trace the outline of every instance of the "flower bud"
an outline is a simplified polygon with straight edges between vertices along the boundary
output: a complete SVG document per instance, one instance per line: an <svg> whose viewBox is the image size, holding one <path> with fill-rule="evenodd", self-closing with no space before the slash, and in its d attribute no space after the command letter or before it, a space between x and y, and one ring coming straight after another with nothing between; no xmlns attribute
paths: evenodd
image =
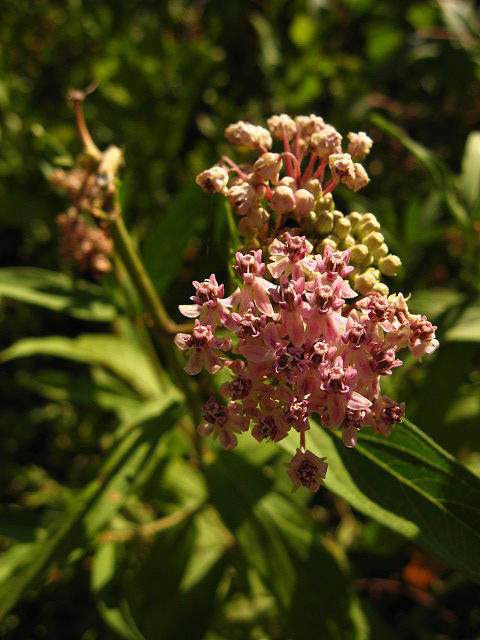
<svg viewBox="0 0 480 640"><path fill-rule="evenodd" d="M335 224L338 220L343 218L344 216L342 212L338 210L333 210L332 212L334 223Z"/></svg>
<svg viewBox="0 0 480 640"><path fill-rule="evenodd" d="M314 204L314 196L310 192L305 189L299 189L294 193L296 211L299 216L302 217L306 216L313 208Z"/></svg>
<svg viewBox="0 0 480 640"><path fill-rule="evenodd" d="M374 286L372 290L378 293L383 296L387 297L389 294L389 290L388 286L381 282L377 282Z"/></svg>
<svg viewBox="0 0 480 640"><path fill-rule="evenodd" d="M351 249L356 243L355 239L352 235L348 234L345 238L343 238L342 244L344 249Z"/></svg>
<svg viewBox="0 0 480 640"><path fill-rule="evenodd" d="M208 193L213 193L217 192L226 195L227 193L228 173L226 169L217 165L200 173L196 178L196 182L202 189L204 191Z"/></svg>
<svg viewBox="0 0 480 640"><path fill-rule="evenodd" d="M289 187L294 191L296 190L297 186L296 180L293 177L289 176L285 176L280 179L280 180L278 184L283 186L287 186Z"/></svg>
<svg viewBox="0 0 480 640"><path fill-rule="evenodd" d="M377 284L378 278L375 274L374 270L368 269L362 274L356 275L354 279L354 288L357 292L361 294L365 294L370 291L372 291L373 287Z"/></svg>
<svg viewBox="0 0 480 640"><path fill-rule="evenodd" d="M268 152L260 156L254 164L253 169L254 173L263 180L267 180L273 183L278 182L279 174L282 167L282 159L280 155L276 153L272 153Z"/></svg>
<svg viewBox="0 0 480 640"><path fill-rule="evenodd" d="M382 243L379 247L374 250L372 250L372 256L377 260L380 258L385 257L388 253L388 248L386 244L387 243Z"/></svg>
<svg viewBox="0 0 480 640"><path fill-rule="evenodd" d="M286 114L281 114L279 115L274 115L267 120L268 127L273 137L277 140L282 141L285 134L287 140L291 140L296 133L297 129L297 126L294 120Z"/></svg>
<svg viewBox="0 0 480 640"><path fill-rule="evenodd" d="M347 150L352 157L353 158L363 160L370 151L373 144L373 140L364 132L361 131L357 133L349 132L347 136L350 142L349 142Z"/></svg>
<svg viewBox="0 0 480 640"><path fill-rule="evenodd" d="M334 232L339 238L343 239L348 235L351 228L351 223L347 218L343 217L335 222L334 228Z"/></svg>
<svg viewBox="0 0 480 640"><path fill-rule="evenodd" d="M346 217L350 222L351 224L352 230L355 230L362 219L362 214L359 213L354 211L354 212L349 213Z"/></svg>
<svg viewBox="0 0 480 640"><path fill-rule="evenodd" d="M318 179L310 179L304 184L304 188L311 193L314 197L316 199L319 197L320 193L320 183Z"/></svg>
<svg viewBox="0 0 480 640"><path fill-rule="evenodd" d="M317 223L316 227L318 232L321 234L326 234L331 232L333 228L334 224L334 218L332 212L328 211L324 211L317 214Z"/></svg>
<svg viewBox="0 0 480 640"><path fill-rule="evenodd" d="M337 243L330 237L326 237L328 238L325 238L320 242L320 246L323 254L323 250L327 245L331 247L335 250L337 249Z"/></svg>
<svg viewBox="0 0 480 640"><path fill-rule="evenodd" d="M281 185L276 187L273 193L271 204L272 209L276 212L282 215L289 212L293 211L295 208L295 199L293 190L287 186Z"/></svg>
<svg viewBox="0 0 480 640"><path fill-rule="evenodd" d="M369 177L365 169L362 165L358 163L354 163L354 176L353 185L349 188L352 188L354 192L356 192L367 186L370 181Z"/></svg>
<svg viewBox="0 0 480 640"><path fill-rule="evenodd" d="M396 275L402 263L399 257L393 254L388 255L379 259L378 264L380 271L384 274L388 276L392 276Z"/></svg>
<svg viewBox="0 0 480 640"><path fill-rule="evenodd" d="M324 159L328 157L333 153L338 152L341 148L342 137L335 128L330 125L324 125L319 131L312 134L309 140L310 146L320 159Z"/></svg>
<svg viewBox="0 0 480 640"><path fill-rule="evenodd" d="M363 244L357 244L351 248L350 259L350 263L354 265L360 265L364 263L367 259L369 255L369 251L367 246Z"/></svg>
<svg viewBox="0 0 480 640"><path fill-rule="evenodd" d="M380 223L375 218L374 220L369 218L366 222L362 219L362 224L358 228L358 235L362 238L369 234L370 232L375 231L379 231L381 227Z"/></svg>
<svg viewBox="0 0 480 640"><path fill-rule="evenodd" d="M373 231L366 235L362 237L362 243L366 245L371 252L380 247L384 242L384 236L379 232Z"/></svg>
<svg viewBox="0 0 480 640"><path fill-rule="evenodd" d="M334 153L329 156L329 165L333 180L341 182L345 184L350 188L352 188L355 180L355 168L350 155L345 153Z"/></svg>

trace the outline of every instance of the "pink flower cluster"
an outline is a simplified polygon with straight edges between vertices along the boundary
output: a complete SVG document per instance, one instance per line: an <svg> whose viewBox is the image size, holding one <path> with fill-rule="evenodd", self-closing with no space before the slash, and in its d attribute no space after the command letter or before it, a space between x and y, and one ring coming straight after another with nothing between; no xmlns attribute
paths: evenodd
<svg viewBox="0 0 480 640"><path fill-rule="evenodd" d="M310 428L310 416L317 413L322 427L341 428L345 445L354 448L359 430L371 425L376 433L389 434L393 423L400 423L405 406L382 394L380 380L403 363L398 357L399 349L408 348L418 360L436 349L435 327L423 316L411 314L402 294L385 297L375 291L359 297L348 283L350 251L336 252L326 245L323 255L314 255L312 246L305 237L285 233L269 245L269 264L265 265L262 250L236 254L235 270L241 283L231 296L224 298L224 286L218 284L214 275L202 282L194 282L195 290L191 305L181 305L183 315L196 320L192 334L176 334L175 343L189 356L185 369L192 376L204 369L213 374L226 366L233 377L220 388L226 402L213 397L203 406L205 422L197 427L200 434L217 436L225 449L232 449L237 443L236 434L250 430L256 440L280 441L293 429L299 433L299 447L287 470L295 489L301 485L316 491L328 468L325 461L306 449L306 433Z"/></svg>

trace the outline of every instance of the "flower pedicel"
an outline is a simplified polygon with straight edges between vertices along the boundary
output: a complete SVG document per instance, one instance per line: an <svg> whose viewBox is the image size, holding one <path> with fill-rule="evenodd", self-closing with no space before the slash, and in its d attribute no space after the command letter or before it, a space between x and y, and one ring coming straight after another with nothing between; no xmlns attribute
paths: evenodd
<svg viewBox="0 0 480 640"><path fill-rule="evenodd" d="M298 432L299 446L287 469L295 491L300 485L316 491L326 474L327 463L305 448L312 413L317 415L323 428L341 429L345 446L354 448L359 430L371 425L376 433L389 434L393 425L402 421L404 406L381 393L381 378L403 363L397 354L406 347L418 360L438 347L435 328L424 316L410 314L403 294L391 295L379 272L393 276L401 265L399 257L390 255L375 215L352 213L346 216L334 210L331 192L341 183L356 191L369 183L366 171L356 160L365 158L373 143L364 132L349 133L348 154L341 151L342 136L318 116L298 116L295 120L284 114L268 119L269 130L242 121L228 127L225 134L230 143L261 154L252 164L240 166L225 156L219 164L198 175L197 182L205 191L225 194L240 219L239 230L244 237L245 247L234 255L239 286L228 298L213 274L202 282L194 282L196 292L191 299L193 304L180 306L181 313L197 320L192 334L177 334L175 344L189 355L185 370L192 375L205 368L212 374L225 367L231 371L231 380L221 387L224 401L212 397L203 407L205 422L198 426L199 434L218 436L223 447L231 450L237 443L237 434L250 430L256 440L280 441L293 429ZM271 153L272 139L283 143L283 152Z"/></svg>

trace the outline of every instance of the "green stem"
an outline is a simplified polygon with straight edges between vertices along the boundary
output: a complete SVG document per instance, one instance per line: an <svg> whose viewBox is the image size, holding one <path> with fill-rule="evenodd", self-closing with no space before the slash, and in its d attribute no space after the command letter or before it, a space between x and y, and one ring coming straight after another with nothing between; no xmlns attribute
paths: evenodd
<svg viewBox="0 0 480 640"><path fill-rule="evenodd" d="M174 323L169 316L146 271L134 247L133 243L124 223L122 215L119 211L112 219L109 228L117 252L124 265L145 309L150 316L153 334L175 382L183 391L191 406L194 421L197 425L201 418L201 398L197 387L184 371L173 342L172 335L183 327Z"/></svg>

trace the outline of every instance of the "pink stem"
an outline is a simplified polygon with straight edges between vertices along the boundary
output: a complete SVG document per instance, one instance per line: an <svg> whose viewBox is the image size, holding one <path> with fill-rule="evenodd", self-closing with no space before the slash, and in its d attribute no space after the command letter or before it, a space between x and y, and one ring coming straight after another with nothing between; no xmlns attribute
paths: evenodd
<svg viewBox="0 0 480 640"><path fill-rule="evenodd" d="M263 154L268 153L268 149L262 145L259 145L259 149L261 150Z"/></svg>
<svg viewBox="0 0 480 640"><path fill-rule="evenodd" d="M284 148L285 153L291 154L290 146L286 135L285 129L286 128L282 127L283 140ZM293 176L293 172L292 165L290 158L290 156L286 156L286 164L287 174L291 177Z"/></svg>
<svg viewBox="0 0 480 640"><path fill-rule="evenodd" d="M316 153L312 152L311 156L310 161L301 179L302 183L306 182L310 177L311 175L317 159L317 155Z"/></svg>
<svg viewBox="0 0 480 640"><path fill-rule="evenodd" d="M297 129L296 135L295 136L294 149L294 153L297 158L299 158L299 147L300 133L300 129Z"/></svg>
<svg viewBox="0 0 480 640"><path fill-rule="evenodd" d="M333 191L340 181L332 179L326 184L325 189L322 190L322 194L323 196Z"/></svg>
<svg viewBox="0 0 480 640"><path fill-rule="evenodd" d="M314 172L313 178L318 178L321 184L323 182L324 172L328 162L328 158L325 158L327 159L322 160L319 167L315 173Z"/></svg>
<svg viewBox="0 0 480 640"><path fill-rule="evenodd" d="M300 449L302 453L305 453L306 448L305 437L305 431L301 431L300 434Z"/></svg>
<svg viewBox="0 0 480 640"><path fill-rule="evenodd" d="M282 153L281 156L286 158L287 160L287 164L290 160L292 161L295 168L295 176L294 176L297 181L297 183L300 179L300 166L296 157L293 153L287 151Z"/></svg>
<svg viewBox="0 0 480 640"><path fill-rule="evenodd" d="M221 160L226 163L233 169L234 169L243 180L247 180L247 174L242 171L231 159L226 156L222 156Z"/></svg>

